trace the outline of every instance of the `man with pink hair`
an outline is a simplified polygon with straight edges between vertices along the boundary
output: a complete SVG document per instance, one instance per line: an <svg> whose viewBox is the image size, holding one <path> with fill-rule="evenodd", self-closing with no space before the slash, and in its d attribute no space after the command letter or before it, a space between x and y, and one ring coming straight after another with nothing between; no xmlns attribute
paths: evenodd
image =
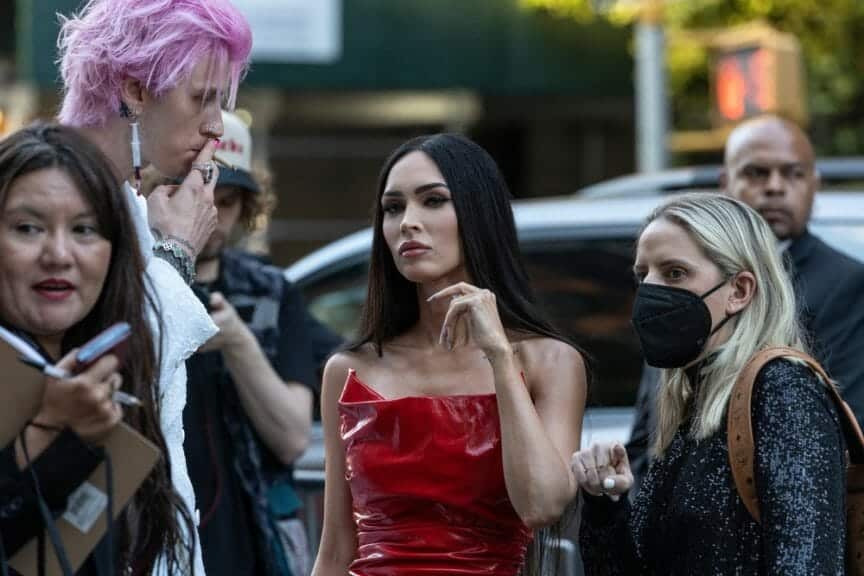
<svg viewBox="0 0 864 576"><path fill-rule="evenodd" d="M183 452L183 411L186 401L186 359L217 331L214 323L189 287L195 275L194 261L215 227L216 215L212 197L218 174L212 158L223 129L220 109L233 107L239 83L246 69L252 41L248 22L228 0L89 0L77 15L62 18L58 44L64 92L59 122L78 127L106 153L125 182L124 191L135 215L138 238L147 264L146 275L156 301L149 313L160 353L159 385L161 406L161 424L166 442L173 486L179 498L176 524L180 524L180 541L167 534L157 574L185 573L193 566L196 576L205 574L196 529L198 514ZM145 198L139 195L141 168L149 164L182 184L158 187ZM181 549L194 546L191 563Z"/></svg>

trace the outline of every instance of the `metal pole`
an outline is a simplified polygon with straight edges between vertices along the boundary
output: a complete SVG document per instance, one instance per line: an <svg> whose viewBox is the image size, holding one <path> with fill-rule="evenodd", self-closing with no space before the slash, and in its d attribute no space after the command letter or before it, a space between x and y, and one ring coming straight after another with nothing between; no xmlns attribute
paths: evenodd
<svg viewBox="0 0 864 576"><path fill-rule="evenodd" d="M662 24L662 0L646 0L636 30L636 111L637 133L637 167L640 172L649 172L663 170L667 165L667 151L666 144L668 121L668 113L666 97L666 80L664 52L664 36Z"/></svg>

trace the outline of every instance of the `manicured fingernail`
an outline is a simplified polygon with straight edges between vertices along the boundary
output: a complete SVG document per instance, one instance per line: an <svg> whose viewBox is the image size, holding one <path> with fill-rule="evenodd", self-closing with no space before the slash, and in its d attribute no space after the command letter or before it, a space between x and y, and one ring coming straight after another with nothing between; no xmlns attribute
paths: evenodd
<svg viewBox="0 0 864 576"><path fill-rule="evenodd" d="M613 489L615 487L615 483L614 479L608 477L603 480L603 488L609 490L609 489Z"/></svg>

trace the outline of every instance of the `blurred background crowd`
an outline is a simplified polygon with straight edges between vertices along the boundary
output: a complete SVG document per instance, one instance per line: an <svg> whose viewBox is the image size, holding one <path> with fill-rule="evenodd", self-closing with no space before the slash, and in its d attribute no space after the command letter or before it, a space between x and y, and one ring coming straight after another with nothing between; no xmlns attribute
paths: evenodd
<svg viewBox="0 0 864 576"><path fill-rule="evenodd" d="M272 168L280 202L269 225L269 249L275 262L285 266L308 251L367 225L367 196L382 161L394 146L412 134L449 130L464 131L494 155L517 198L558 195L635 170L717 162L729 125L758 112L780 111L807 125L819 157L858 154L864 141L863 6L853 0L814 3L803 0L589 0L371 1L237 0L237 6L249 19L255 39L250 70L237 103L251 114L256 161ZM12 131L35 116L50 117L58 105L56 55L57 13L69 14L79 7L76 0L5 0L0 7L0 132Z"/></svg>

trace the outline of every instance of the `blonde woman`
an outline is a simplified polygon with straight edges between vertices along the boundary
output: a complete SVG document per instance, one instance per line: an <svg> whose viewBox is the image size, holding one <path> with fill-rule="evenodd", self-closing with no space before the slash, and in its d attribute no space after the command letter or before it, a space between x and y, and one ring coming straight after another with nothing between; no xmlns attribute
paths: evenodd
<svg viewBox="0 0 864 576"><path fill-rule="evenodd" d="M784 357L768 363L757 376L752 406L755 452L755 481L763 520L758 524L751 518L736 491L728 459L726 413L731 390L739 373L752 354L768 346L787 346L802 350L792 288L780 261L771 229L754 210L729 197L710 194L681 195L653 212L639 237L634 270L639 283L632 320L648 363L664 369L655 442L655 460L634 503L619 497L629 490L633 479L621 444L600 444L574 454L570 464L585 497L581 539L586 574L701 574L844 574L845 520L845 449L837 413L825 385L808 367Z"/></svg>

